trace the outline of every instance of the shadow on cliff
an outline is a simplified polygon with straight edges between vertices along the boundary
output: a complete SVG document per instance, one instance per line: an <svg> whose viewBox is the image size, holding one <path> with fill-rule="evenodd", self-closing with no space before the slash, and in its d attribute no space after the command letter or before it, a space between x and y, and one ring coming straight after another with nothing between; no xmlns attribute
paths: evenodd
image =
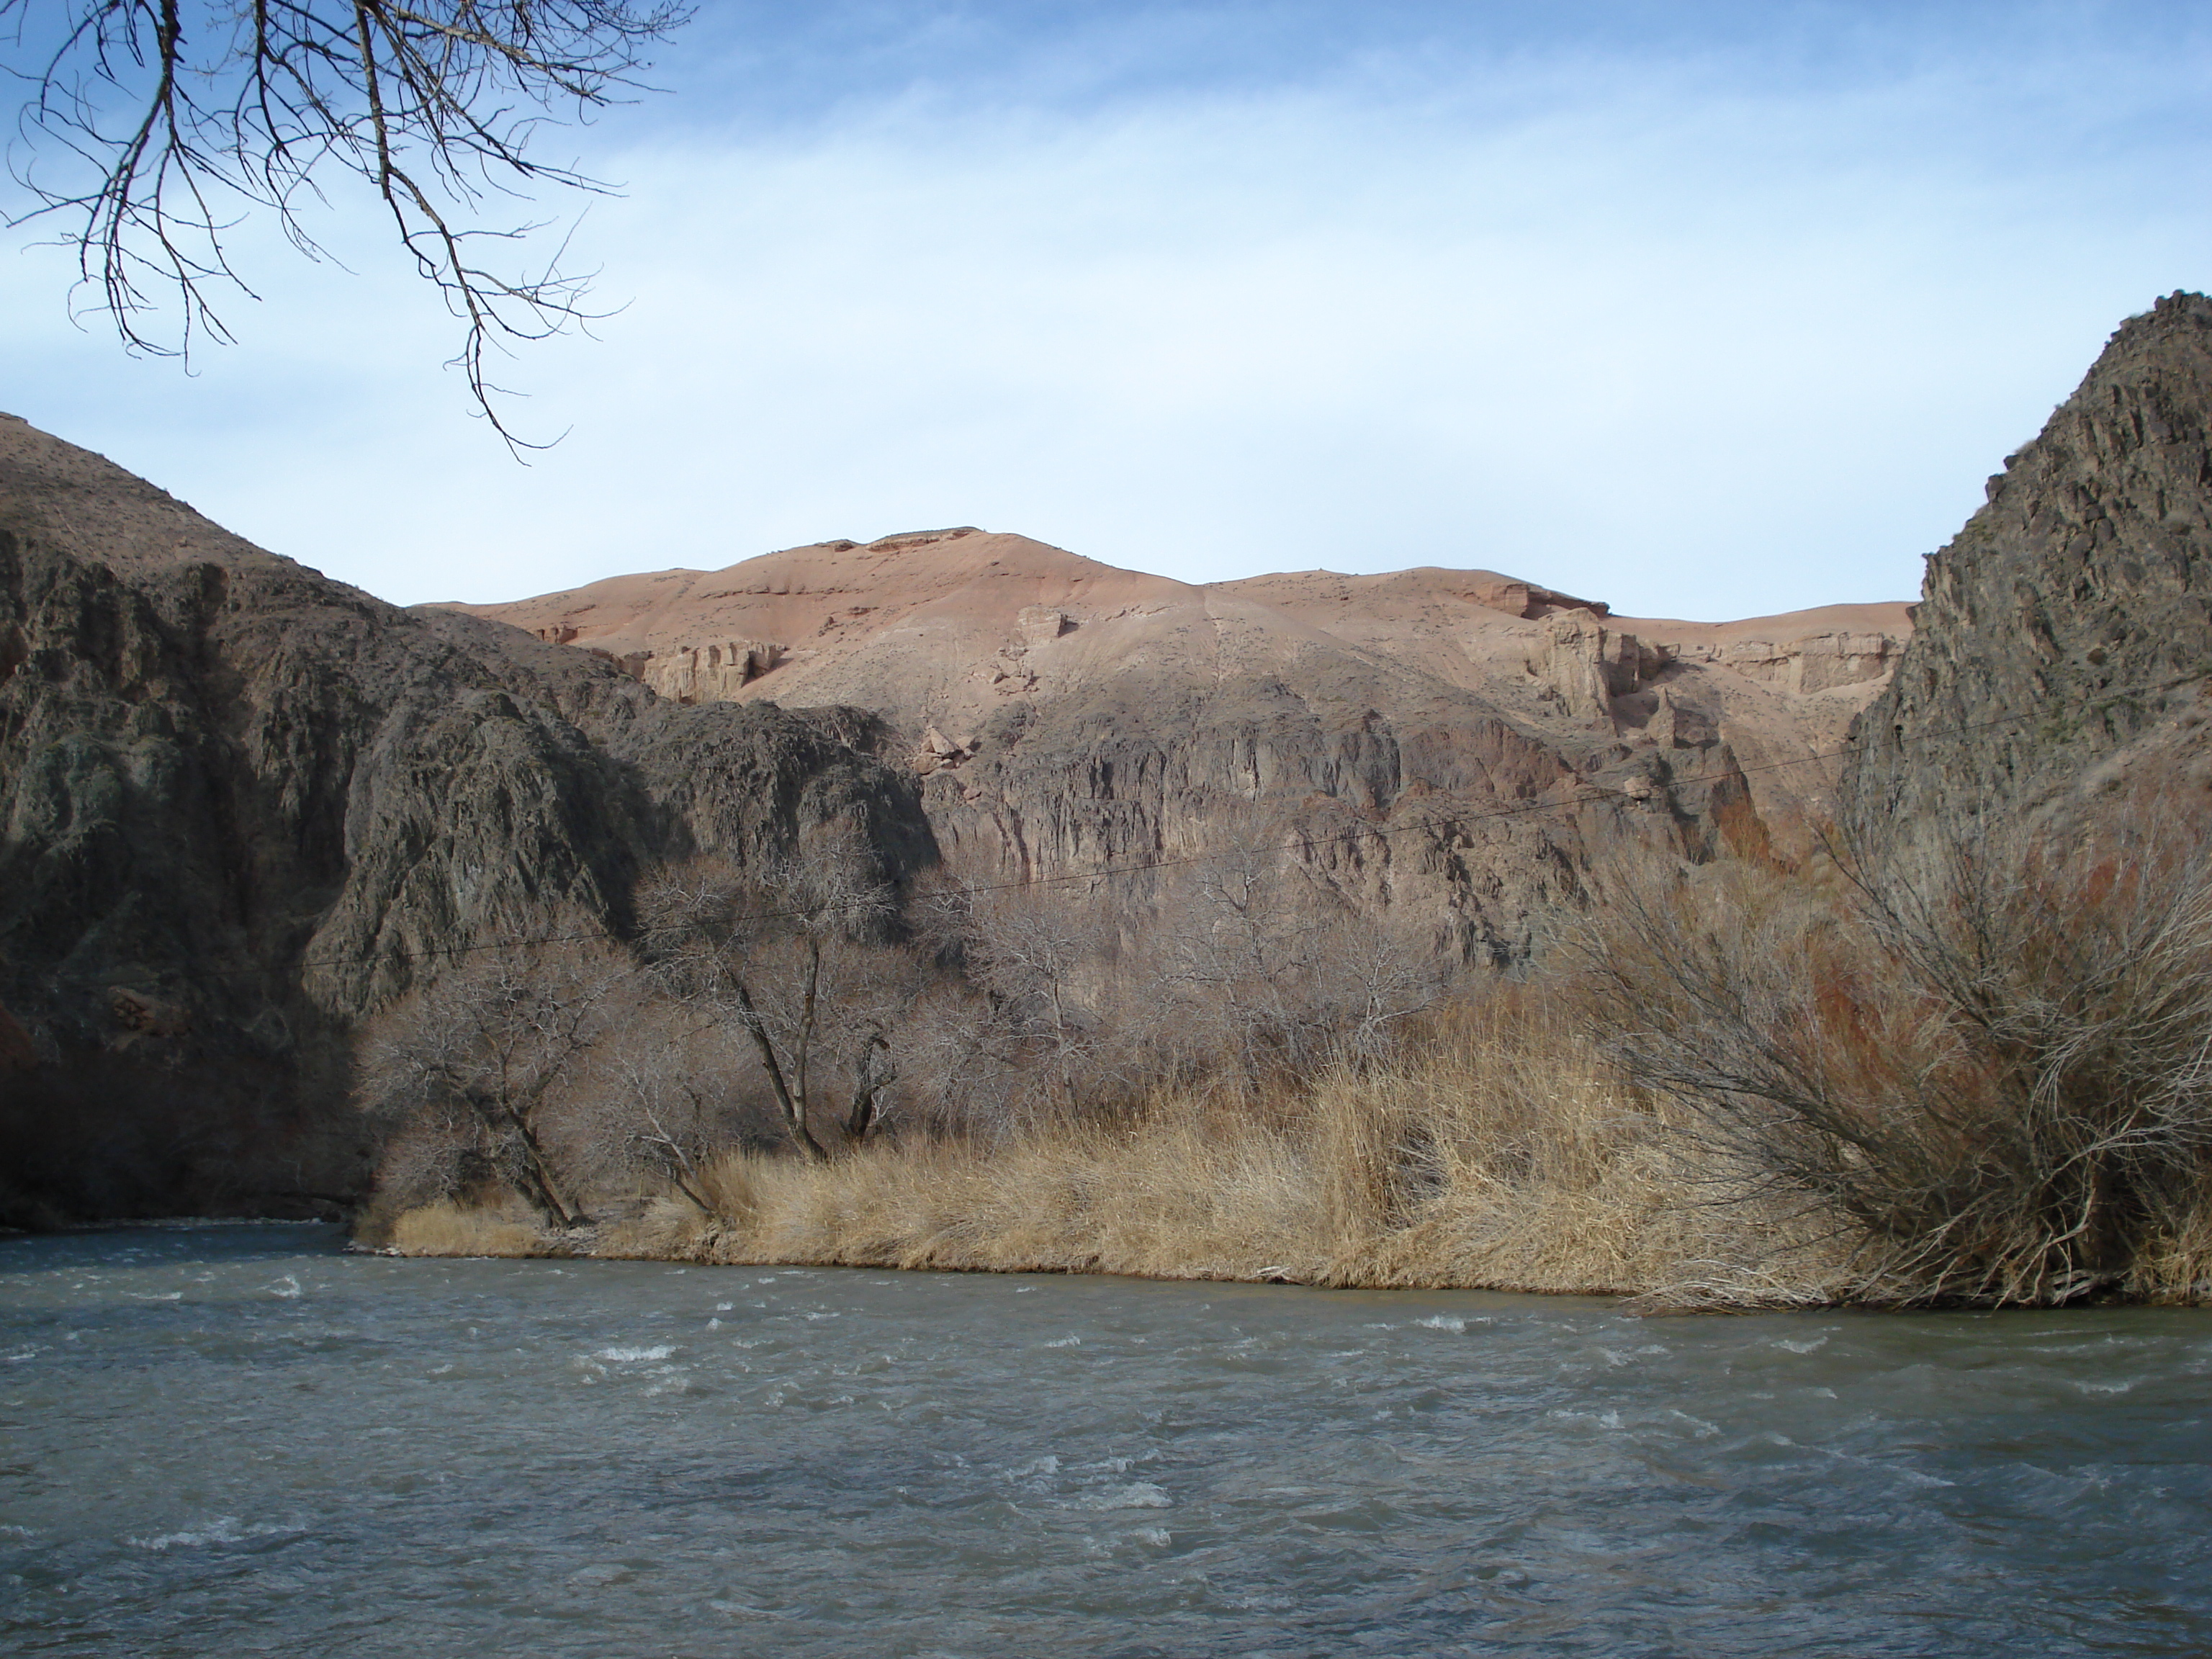
<svg viewBox="0 0 2212 1659"><path fill-rule="evenodd" d="M333 1056L305 1081L292 1066L264 1059L234 1060L220 1066L173 1066L94 1049L0 1076L0 1225L40 1231L89 1218L130 1219L183 1213L325 1220L342 1219L367 1180L372 1148L363 1126L321 1105L327 1090L343 1098L351 1068Z"/></svg>

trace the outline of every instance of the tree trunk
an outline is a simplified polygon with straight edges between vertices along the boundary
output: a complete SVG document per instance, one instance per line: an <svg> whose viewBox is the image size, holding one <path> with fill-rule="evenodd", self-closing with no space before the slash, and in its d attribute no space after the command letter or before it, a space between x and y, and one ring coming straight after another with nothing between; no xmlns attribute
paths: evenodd
<svg viewBox="0 0 2212 1659"><path fill-rule="evenodd" d="M755 1044L790 1134L808 1158L816 1162L828 1161L829 1152L814 1137L806 1121L803 1095L795 1097L746 986L739 980L735 986L735 994L742 1016L741 1021Z"/></svg>
<svg viewBox="0 0 2212 1659"><path fill-rule="evenodd" d="M877 1122L878 1102L883 1091L896 1079L896 1073L887 1061L878 1059L887 1051L887 1041L879 1030L872 1036L857 1061L858 1078L853 1103L845 1128L848 1140L854 1145L864 1143Z"/></svg>
<svg viewBox="0 0 2212 1659"><path fill-rule="evenodd" d="M504 1100L495 1101L473 1091L466 1097L480 1120L495 1133L501 1121L513 1131L524 1152L518 1186L522 1196L548 1221L562 1230L574 1226L586 1218L570 1210L562 1197L543 1150L525 1117Z"/></svg>

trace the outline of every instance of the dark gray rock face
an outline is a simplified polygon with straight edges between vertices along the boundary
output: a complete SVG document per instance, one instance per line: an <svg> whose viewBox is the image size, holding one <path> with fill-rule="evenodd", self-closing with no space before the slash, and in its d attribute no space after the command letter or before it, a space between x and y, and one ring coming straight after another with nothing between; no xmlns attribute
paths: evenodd
<svg viewBox="0 0 2212 1659"><path fill-rule="evenodd" d="M1592 735L1538 734L1473 692L1409 685L1410 675L1333 653L1202 686L1181 675L1123 674L1086 696L1013 703L927 777L924 799L940 848L960 875L978 881L1083 880L1090 902L1134 929L1170 921L1190 870L1255 846L1306 871L1314 886L1362 912L1429 928L1436 948L1501 965L1525 959L1546 915L1585 899L1593 859L1631 843L1695 860L1762 835L1742 775L1726 744L1643 749ZM1131 872L1097 882L1084 879L1101 869Z"/></svg>
<svg viewBox="0 0 2212 1659"><path fill-rule="evenodd" d="M902 877L935 856L915 781L869 757L867 720L848 711L667 704L610 665L499 625L444 612L405 612L246 544L105 460L0 419L0 1000L27 1030L40 1064L0 1071L0 1200L98 1214L215 1207L310 1208L358 1190L363 1148L344 1109L349 1029L446 951L556 928L623 930L631 884L648 861L696 849L754 860L823 836L858 835L889 874Z"/></svg>
<svg viewBox="0 0 2212 1659"><path fill-rule="evenodd" d="M1890 687L1858 720L1840 793L1846 825L1874 838L1900 824L1955 834L1978 813L2047 819L2069 812L2090 793L2144 783L2191 789L2212 781L2206 693L2212 674L2212 299L2177 293L2122 325L2077 391L1989 485L1989 501L1929 563L1914 633Z"/></svg>

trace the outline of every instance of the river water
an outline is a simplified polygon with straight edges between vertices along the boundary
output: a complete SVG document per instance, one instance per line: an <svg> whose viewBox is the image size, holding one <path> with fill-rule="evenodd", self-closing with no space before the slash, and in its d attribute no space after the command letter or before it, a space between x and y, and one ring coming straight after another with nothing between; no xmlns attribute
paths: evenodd
<svg viewBox="0 0 2212 1659"><path fill-rule="evenodd" d="M12 1655L940 1656L1742 1655L2203 1655L2212 1651L2212 1316L2188 1311L1638 1319L1591 1300L654 1264L402 1261L341 1255L336 1229L270 1225L131 1230L0 1241L0 1650Z"/></svg>

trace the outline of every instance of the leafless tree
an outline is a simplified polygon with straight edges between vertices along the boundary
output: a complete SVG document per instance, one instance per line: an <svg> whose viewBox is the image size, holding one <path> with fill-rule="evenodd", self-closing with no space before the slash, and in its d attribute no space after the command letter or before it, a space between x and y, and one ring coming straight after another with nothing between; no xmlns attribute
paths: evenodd
<svg viewBox="0 0 2212 1659"><path fill-rule="evenodd" d="M708 1216L719 1214L705 1172L714 1158L746 1139L745 1103L730 1086L731 1060L720 1030L688 1028L691 1010L664 1004L645 1009L646 1021L619 1036L597 1075L599 1095L594 1139L602 1158L664 1180Z"/></svg>
<svg viewBox="0 0 2212 1659"><path fill-rule="evenodd" d="M1336 1046L1345 1056L1369 1060L1386 1054L1410 1021L1436 1007L1450 990L1458 963L1438 944L1410 939L1407 932L1344 906L1328 917L1314 939L1312 970L1318 1003L1334 1012Z"/></svg>
<svg viewBox="0 0 2212 1659"><path fill-rule="evenodd" d="M1040 1080L1021 1035L1011 1030L1003 1009L957 974L939 974L924 983L902 1030L899 1046L902 1110L911 1111L921 1126L933 1131L989 1139L1002 1136L1028 1121Z"/></svg>
<svg viewBox="0 0 2212 1659"><path fill-rule="evenodd" d="M1295 975L1303 967L1302 938L1310 920L1296 913L1286 891L1278 852L1273 847L1255 844L1237 849L1200 868L1190 900L1170 930L1170 958L1164 980L1190 1000L1207 1006L1218 1017L1248 1075L1281 1063L1295 1066L1318 1055L1308 1054L1303 1022L1297 1018Z"/></svg>
<svg viewBox="0 0 2212 1659"><path fill-rule="evenodd" d="M248 298L252 291L232 261L228 240L248 210L267 209L301 252L323 256L302 210L325 201L327 185L348 175L374 190L418 273L436 288L465 331L457 357L476 403L511 444L517 442L493 406L487 354L514 342L544 338L584 318L585 280L562 269L559 252L537 270L496 267L482 251L487 244L514 251L540 225L474 223L489 196L523 197L538 185L599 193L603 182L532 154L538 129L556 113L581 118L637 87L647 52L690 15L678 0L0 0L6 70L23 88L15 174L33 204L11 222L50 220L77 252L81 279L131 348L167 355L188 352L197 337L230 338L216 304L223 290ZM179 307L174 323L156 321L164 294Z"/></svg>
<svg viewBox="0 0 2212 1659"><path fill-rule="evenodd" d="M1374 1058L1404 1022L1439 1002L1448 988L1452 965L1438 950L1423 947L1370 916L1286 860L1282 848L1258 841L1205 866L1170 936L1164 980L1221 1033L1247 1076L1309 1069L1328 1058Z"/></svg>
<svg viewBox="0 0 2212 1659"><path fill-rule="evenodd" d="M936 896L970 983L988 1000L991 1018L976 1030L973 1042L1000 1056L1008 1072L1021 1074L1031 1086L1021 1092L1043 1092L1068 1105L1107 1034L1097 989L1112 972L1113 931L1102 918L1097 896L1063 886L971 893L955 888Z"/></svg>
<svg viewBox="0 0 2212 1659"><path fill-rule="evenodd" d="M859 1144L877 1131L885 1099L899 1074L896 1035L919 988L911 957L893 948L887 935L898 913L894 892L850 860L825 854L745 872L705 862L660 875L641 895L648 958L665 985L696 1005L720 1010L748 1037L791 1139L810 1158L830 1157L818 1128L826 1116L844 1144Z"/></svg>
<svg viewBox="0 0 2212 1659"><path fill-rule="evenodd" d="M586 1219L554 1148L550 1121L561 1103L564 1086L611 1030L618 994L633 971L626 959L611 950L566 945L507 948L475 958L387 1012L365 1042L362 1066L365 1102L418 1160L437 1148L463 1169L479 1169L508 1186L553 1226L567 1229Z"/></svg>

